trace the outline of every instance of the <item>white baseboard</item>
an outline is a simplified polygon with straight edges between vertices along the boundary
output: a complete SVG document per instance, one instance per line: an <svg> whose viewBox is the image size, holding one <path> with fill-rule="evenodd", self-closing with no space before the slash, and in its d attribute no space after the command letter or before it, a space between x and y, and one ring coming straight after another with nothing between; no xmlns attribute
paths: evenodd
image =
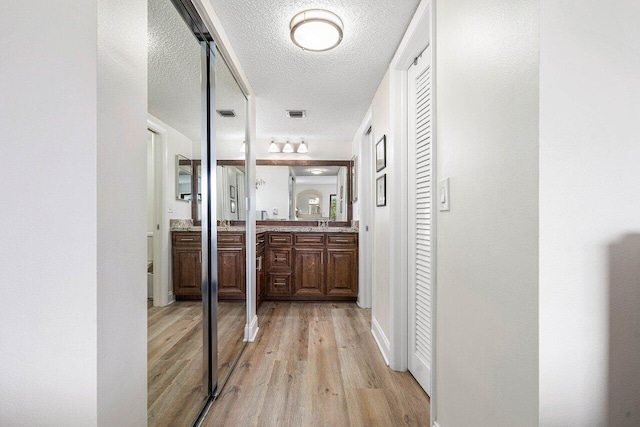
<svg viewBox="0 0 640 427"><path fill-rule="evenodd" d="M245 342L254 342L256 337L259 330L258 323L258 319L257 315L252 319L251 323L246 325L245 328Z"/></svg>
<svg viewBox="0 0 640 427"><path fill-rule="evenodd" d="M383 332L379 324L376 319L372 315L371 321L372 327L371 331L374 338L381 352L387 366L389 365L390 345L389 341Z"/></svg>

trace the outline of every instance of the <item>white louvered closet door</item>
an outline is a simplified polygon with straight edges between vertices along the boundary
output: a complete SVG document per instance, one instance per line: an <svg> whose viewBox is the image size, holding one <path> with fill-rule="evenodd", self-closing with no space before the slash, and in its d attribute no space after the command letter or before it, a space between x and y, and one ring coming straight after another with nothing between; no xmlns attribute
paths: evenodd
<svg viewBox="0 0 640 427"><path fill-rule="evenodd" d="M432 164L432 103L431 50L429 46L408 70L408 109L409 113L408 154L409 174L408 178L409 196L409 302L409 370L426 392L431 395L432 325L432 234L433 194Z"/></svg>

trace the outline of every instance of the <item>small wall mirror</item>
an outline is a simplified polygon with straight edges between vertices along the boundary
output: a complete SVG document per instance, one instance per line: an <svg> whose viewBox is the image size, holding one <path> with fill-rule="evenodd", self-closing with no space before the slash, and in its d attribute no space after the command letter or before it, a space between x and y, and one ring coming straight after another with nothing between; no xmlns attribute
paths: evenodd
<svg viewBox="0 0 640 427"><path fill-rule="evenodd" d="M192 201L192 161L189 159L181 155L176 155L176 199L182 201Z"/></svg>

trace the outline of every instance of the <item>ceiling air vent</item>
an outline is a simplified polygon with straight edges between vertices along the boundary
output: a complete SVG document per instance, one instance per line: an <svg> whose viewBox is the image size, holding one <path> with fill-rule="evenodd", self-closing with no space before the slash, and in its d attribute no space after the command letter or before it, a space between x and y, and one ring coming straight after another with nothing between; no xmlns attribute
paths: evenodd
<svg viewBox="0 0 640 427"><path fill-rule="evenodd" d="M222 117L227 118L236 117L235 111L233 110L216 110L218 114Z"/></svg>
<svg viewBox="0 0 640 427"><path fill-rule="evenodd" d="M286 110L286 113L287 117L292 118L302 118L306 117L306 110Z"/></svg>

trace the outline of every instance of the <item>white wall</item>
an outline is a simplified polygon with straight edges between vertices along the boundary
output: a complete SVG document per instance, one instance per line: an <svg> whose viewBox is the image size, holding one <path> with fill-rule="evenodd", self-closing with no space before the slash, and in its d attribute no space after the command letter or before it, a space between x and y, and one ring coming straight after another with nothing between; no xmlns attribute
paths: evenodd
<svg viewBox="0 0 640 427"><path fill-rule="evenodd" d="M374 207L374 243L372 316L380 327L381 331L387 340L390 338L391 330L390 307L391 279L390 274L390 254L388 249L391 244L391 237L390 232L392 219L390 215L390 206ZM372 104L372 127L374 146L384 136L390 134L390 110L389 74L387 71L374 97ZM393 162L387 157L387 167L379 172L375 173L375 179L385 174L387 175L387 190L393 188L393 183L390 179L394 166ZM389 148L386 153L390 154ZM375 181L373 184L375 189Z"/></svg>
<svg viewBox="0 0 640 427"><path fill-rule="evenodd" d="M147 361L146 246L146 166L147 74L147 2L143 0L115 0L107 2L98 2L98 118L97 187L98 193L97 230L98 279L97 308L98 354L97 385L98 405L97 414L99 426L138 426L146 424Z"/></svg>
<svg viewBox="0 0 640 427"><path fill-rule="evenodd" d="M542 426L640 426L640 210L640 143L638 128L640 121L640 53L636 44L640 38L640 5L636 2L617 0L604 4L594 1L557 1L541 0L540 5L540 368L540 420Z"/></svg>
<svg viewBox="0 0 640 427"><path fill-rule="evenodd" d="M147 114L148 118L164 128L167 132L161 135L166 164L165 196L167 202L166 211L166 215L168 219L190 219L192 215L191 212L191 204L187 201L177 200L176 195L176 156L181 155L189 159L200 158L200 151L194 158L192 150L199 149L199 142L194 142L171 126L171 125L150 114Z"/></svg>
<svg viewBox="0 0 640 427"><path fill-rule="evenodd" d="M97 388L96 271L96 197L96 2L34 1L27 2L1 2L0 8L0 126L3 130L0 160L0 178L3 188L21 189L17 191L3 191L0 234L0 288L4 297L0 299L0 366L0 425L57 425L80 426L95 425L98 403Z"/></svg>
<svg viewBox="0 0 640 427"><path fill-rule="evenodd" d="M272 220L276 220L281 219L288 220L289 216L289 197L288 190L289 166L256 166L256 180L263 179L266 183L257 188L256 193L256 210L259 211L263 210L267 211L267 219ZM278 214L274 216L273 211L274 207L278 209Z"/></svg>
<svg viewBox="0 0 640 427"><path fill-rule="evenodd" d="M450 212L438 212L437 245L437 296L436 365L437 420L441 427L480 425L503 426L533 426L538 424L538 47L538 4L537 0L489 1L458 0L436 2L437 179L450 178Z"/></svg>
<svg viewBox="0 0 640 427"><path fill-rule="evenodd" d="M2 221L11 226L1 228L2 264L4 294L13 296L0 301L3 322L1 362L3 366L0 397L0 425L144 425L146 421L146 358L145 183L146 59L146 1L102 4L41 1L3 3L0 9L2 68L1 90L3 94L0 118L7 144L3 144L1 171L3 182L10 183L19 178L23 192L5 194Z"/></svg>

